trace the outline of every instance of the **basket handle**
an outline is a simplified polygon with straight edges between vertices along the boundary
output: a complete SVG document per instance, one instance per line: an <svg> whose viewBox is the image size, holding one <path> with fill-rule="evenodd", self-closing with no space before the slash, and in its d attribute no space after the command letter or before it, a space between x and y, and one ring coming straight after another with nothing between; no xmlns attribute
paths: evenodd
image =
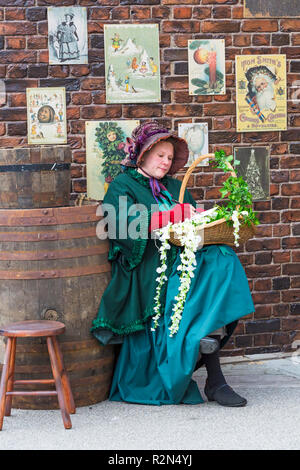
<svg viewBox="0 0 300 470"><path fill-rule="evenodd" d="M193 162L186 172L182 182L179 197L179 203L183 203L185 189L190 175L194 169L199 163L205 159L209 158L211 159L215 159L215 154L211 153L210 154L206 154L199 157ZM228 167L231 171L231 175L236 178L236 174L231 164L230 163L226 161L227 168Z"/></svg>

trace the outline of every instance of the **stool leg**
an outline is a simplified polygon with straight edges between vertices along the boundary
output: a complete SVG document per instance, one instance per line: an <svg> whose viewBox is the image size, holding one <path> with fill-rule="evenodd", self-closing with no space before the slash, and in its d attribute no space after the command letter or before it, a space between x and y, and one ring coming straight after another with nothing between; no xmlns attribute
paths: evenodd
<svg viewBox="0 0 300 470"><path fill-rule="evenodd" d="M2 372L0 387L0 430L2 430L3 424L4 414L5 410L6 394L8 378L10 361L12 348L12 339L8 336L3 367Z"/></svg>
<svg viewBox="0 0 300 470"><path fill-rule="evenodd" d="M57 360L59 369L59 372L62 380L63 390L64 395L67 406L69 413L74 414L76 413L76 410L72 392L67 374L64 366L62 353L57 338L54 336L52 339L53 344L56 355Z"/></svg>
<svg viewBox="0 0 300 470"><path fill-rule="evenodd" d="M59 369L57 360L52 340L52 337L47 337L47 343L50 360L52 369L53 377L55 381L59 405L61 410L62 417L65 429L71 429L72 425L69 413L67 410L67 408L64 397L62 382L59 372Z"/></svg>
<svg viewBox="0 0 300 470"><path fill-rule="evenodd" d="M15 364L16 344L16 342L17 338L12 338L12 349L10 359L9 370L8 379L7 392L9 392L13 391L14 376ZM12 400L13 396L8 396L6 399L5 416L10 416L11 414Z"/></svg>

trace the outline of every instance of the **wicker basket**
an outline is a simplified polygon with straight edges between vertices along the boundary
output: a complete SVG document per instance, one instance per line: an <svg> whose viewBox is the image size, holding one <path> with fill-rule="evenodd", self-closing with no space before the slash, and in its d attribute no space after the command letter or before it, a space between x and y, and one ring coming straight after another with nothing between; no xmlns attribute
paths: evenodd
<svg viewBox="0 0 300 470"><path fill-rule="evenodd" d="M205 225L205 228L199 228L202 234L203 241L200 245L221 244L226 244L234 247L234 239L233 228L227 225L225 218L223 218ZM208 158L212 159L216 158L214 154L207 154L200 157L194 161L187 171L182 182L179 197L179 202L182 203L184 198L184 194L189 177L196 166L203 160ZM251 226L245 225L241 226L239 232L239 243L244 243L254 236L255 226L253 223ZM177 246L182 246L174 231L170 231L170 242ZM231 171L232 176L236 177L234 170L230 163L226 162L227 166Z"/></svg>

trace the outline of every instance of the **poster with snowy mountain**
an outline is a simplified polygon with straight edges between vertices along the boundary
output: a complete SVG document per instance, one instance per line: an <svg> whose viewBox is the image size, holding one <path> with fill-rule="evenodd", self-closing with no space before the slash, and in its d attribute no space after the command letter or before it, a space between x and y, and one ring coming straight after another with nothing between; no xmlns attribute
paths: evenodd
<svg viewBox="0 0 300 470"><path fill-rule="evenodd" d="M159 46L159 30L157 24L119 25L104 25L105 66L106 88L106 103L136 103L161 102L160 75Z"/></svg>

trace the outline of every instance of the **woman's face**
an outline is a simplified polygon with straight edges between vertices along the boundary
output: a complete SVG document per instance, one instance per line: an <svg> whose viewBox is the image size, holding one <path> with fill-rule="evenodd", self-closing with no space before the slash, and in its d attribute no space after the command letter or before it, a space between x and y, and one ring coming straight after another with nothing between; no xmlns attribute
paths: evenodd
<svg viewBox="0 0 300 470"><path fill-rule="evenodd" d="M158 179L160 179L167 174L171 167L174 156L174 149L172 143L167 141L161 141L152 147L149 151L144 154L144 161L140 165L138 171L143 169L152 176Z"/></svg>

